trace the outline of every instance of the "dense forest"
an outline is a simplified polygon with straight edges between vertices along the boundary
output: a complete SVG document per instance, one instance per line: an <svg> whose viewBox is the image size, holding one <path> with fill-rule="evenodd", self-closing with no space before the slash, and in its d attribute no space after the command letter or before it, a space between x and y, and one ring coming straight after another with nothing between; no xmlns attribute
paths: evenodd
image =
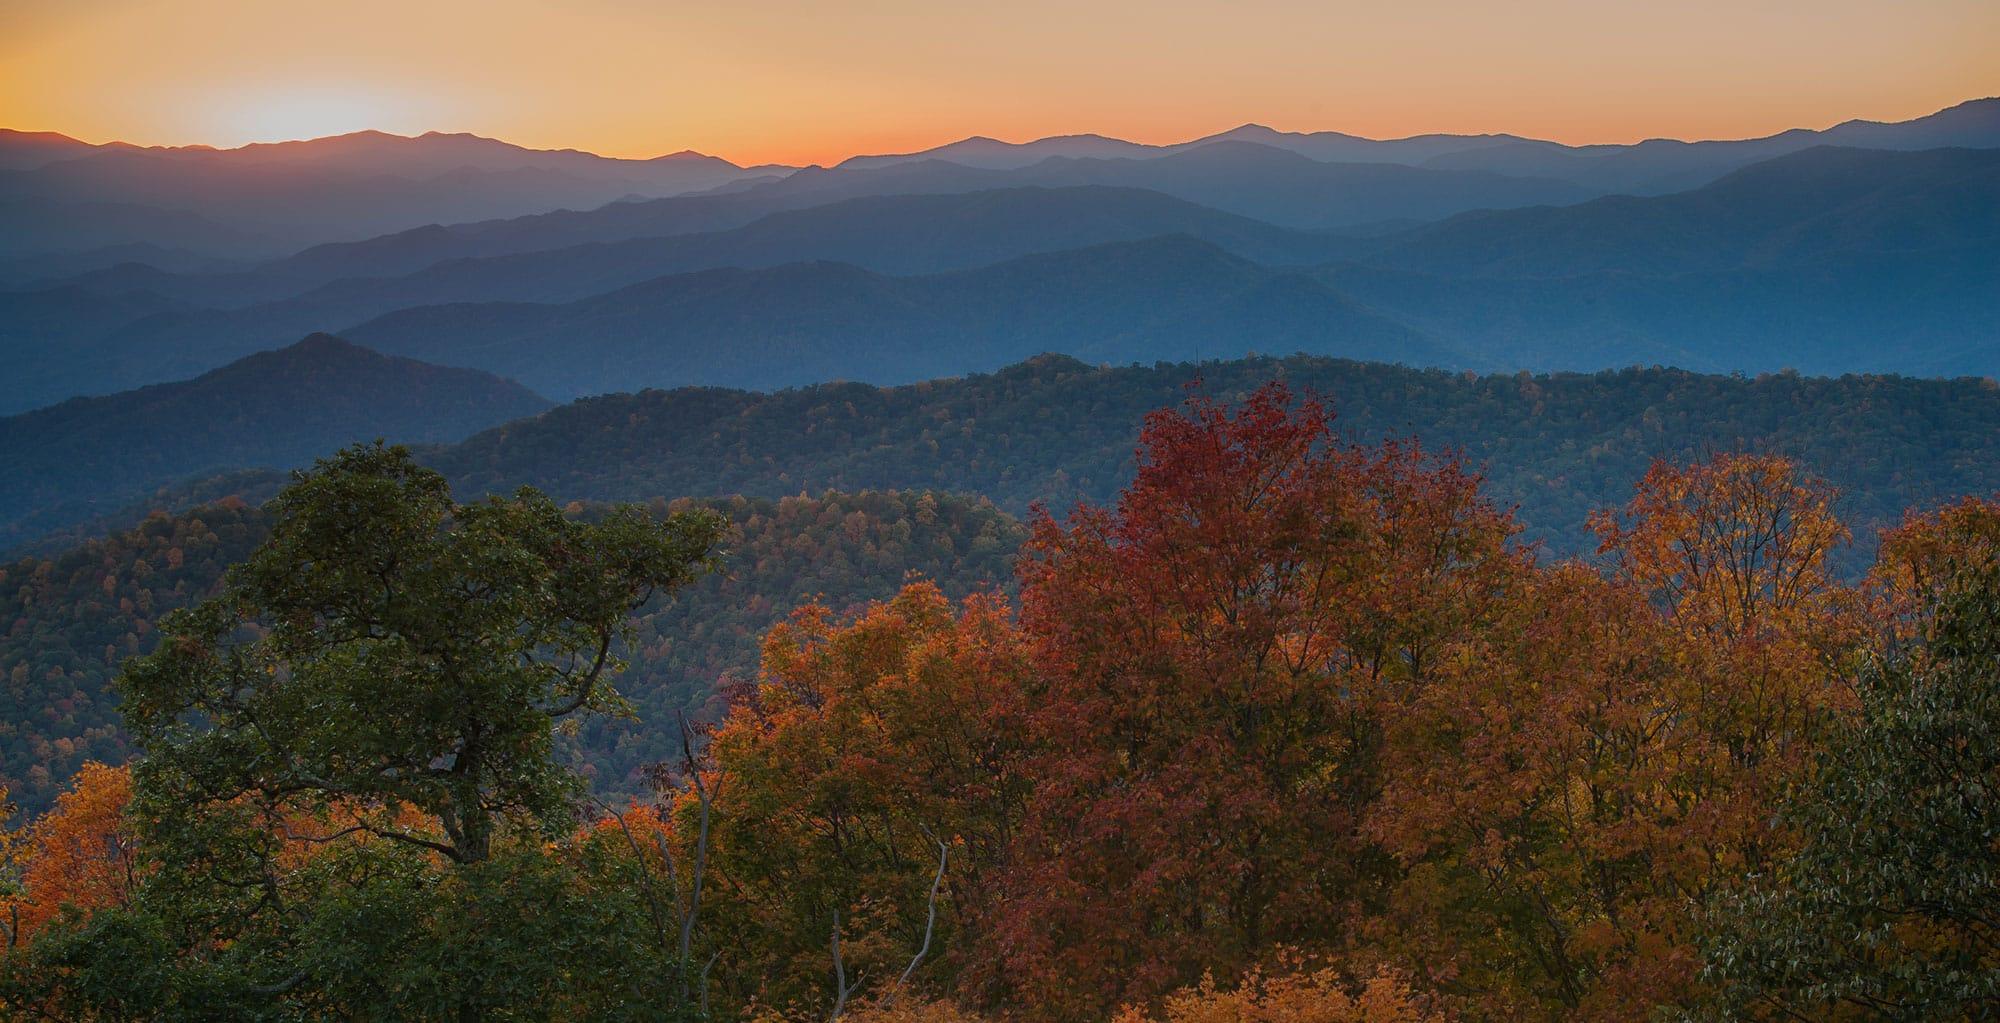
<svg viewBox="0 0 2000 1023"><path fill-rule="evenodd" d="M1987 380L1925 380L1897 377L1718 376L1655 368L1592 374L1485 376L1308 357L1104 368L1046 355L1003 371L895 388L833 383L767 394L700 389L589 398L501 427L424 457L463 490L501 492L529 484L566 499L641 500L656 494L786 494L824 489L928 489L981 494L1017 516L1039 499L1059 513L1078 500L1109 501L1133 478L1136 425L1144 415L1195 392L1234 401L1274 378L1323 397L1337 415L1336 430L1351 441L1415 438L1434 451L1456 451L1481 473L1494 500L1514 509L1527 537L1562 555L1584 554L1596 546L1586 521L1592 511L1619 503L1653 460L1741 450L1784 455L1833 482L1863 550L1846 567L1861 568L1876 530L1897 523L1904 509L2000 489L1991 440L2000 432L2000 388Z"/></svg>
<svg viewBox="0 0 2000 1023"><path fill-rule="evenodd" d="M1653 461L1591 518L1592 561L1539 553L1469 465L1407 441L1345 438L1326 404L1273 383L1224 400L1200 394L1147 418L1134 471L1112 500L1029 514L1024 535L993 507L923 494L568 507L533 490L482 500L397 448L353 447L301 474L261 511L219 507L215 526L165 519L71 559L10 567L67 599L140 600L158 559L180 612L143 611L160 639L102 651L137 758L129 769L88 764L51 809L15 835L0 998L19 1011L67 1019L855 1019L857 1023L1555 1020L1974 1019L2000 1011L1992 834L2000 756L2000 504L1972 497L1911 513L1883 537L1866 571L1843 575L1833 557L1852 538L1832 482L1774 452L1718 451ZM566 750L630 713L639 792L593 795ZM648 662L713 672L761 630L759 666L694 715L678 692L639 689ZM840 575L881 581L876 603L780 610ZM1018 543L1013 591L983 588ZM133 589L116 572L122 550L144 554ZM899 579L912 566L952 585Z"/></svg>

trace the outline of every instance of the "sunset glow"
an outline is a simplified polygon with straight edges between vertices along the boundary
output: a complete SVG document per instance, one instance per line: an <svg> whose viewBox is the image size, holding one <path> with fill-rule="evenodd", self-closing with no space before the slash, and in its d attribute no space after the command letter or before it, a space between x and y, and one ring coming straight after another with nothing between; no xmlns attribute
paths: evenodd
<svg viewBox="0 0 2000 1023"><path fill-rule="evenodd" d="M1547 0L1505 5L1439 0L1395 4L1253 0L1242 4L1024 2L973 6L882 0L836 5L791 2L703 5L623 0L444 2L365 0L334 6L219 0L24 0L0 9L0 125L151 144L237 144L374 127L398 132L469 131L529 145L644 157L691 147L742 162L828 163L856 153L916 150L975 133L1015 140L1086 130L1149 142L1182 140L1252 120L1289 130L1331 129L1383 138L1427 132L1505 131L1571 142L1626 142L1648 137L1746 137L1857 116L1900 120L2000 90L2000 6L1985 0L1925 0L1897 5L1834 0L1629 5Z"/></svg>

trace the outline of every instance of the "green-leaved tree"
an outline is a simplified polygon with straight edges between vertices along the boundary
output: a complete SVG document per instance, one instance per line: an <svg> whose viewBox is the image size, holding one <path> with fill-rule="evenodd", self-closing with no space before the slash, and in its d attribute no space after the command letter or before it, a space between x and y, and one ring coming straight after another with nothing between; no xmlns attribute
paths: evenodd
<svg viewBox="0 0 2000 1023"><path fill-rule="evenodd" d="M352 447L304 472L270 505L271 536L229 574L221 596L166 619L157 651L129 663L120 681L127 724L141 749L131 810L141 837L143 877L131 906L52 926L17 963L7 995L17 1004L92 1018L419 1019L672 1018L680 964L650 935L645 910L612 850L565 838L574 830L582 783L556 756L557 731L569 716L620 710L618 652L632 612L706 571L723 527L710 512L687 512L659 520L628 507L588 523L571 519L539 492L456 505L443 479L394 446Z"/></svg>
<svg viewBox="0 0 2000 1023"><path fill-rule="evenodd" d="M1935 589L1917 641L1880 655L1858 675L1861 715L1845 735L1830 743L1814 784L1779 814L1780 826L1796 829L1803 848L1767 875L1753 878L1711 907L1712 932L1704 948L1705 974L1718 998L1708 1011L1714 1019L1865 1020L1962 1020L2000 1017L2000 572L1988 565Z"/></svg>

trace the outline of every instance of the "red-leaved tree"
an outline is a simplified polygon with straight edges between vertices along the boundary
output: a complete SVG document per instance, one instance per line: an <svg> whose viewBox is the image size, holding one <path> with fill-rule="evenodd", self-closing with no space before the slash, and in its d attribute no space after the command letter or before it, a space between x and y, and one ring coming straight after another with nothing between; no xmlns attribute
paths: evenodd
<svg viewBox="0 0 2000 1023"><path fill-rule="evenodd" d="M990 888L984 964L1010 997L1052 1017L1085 1018L1198 981L1206 970L1232 976L1277 946L1335 942L1374 888L1383 862L1358 832L1361 809L1375 793L1381 717L1485 614L1489 596L1521 568L1510 520L1479 496L1477 478L1408 444L1363 447L1337 442L1328 409L1272 383L1232 408L1203 397L1147 419L1137 477L1115 509L1081 507L1064 523L1038 512L1022 566L1022 620L1038 670L1032 709L1031 808L1006 869Z"/></svg>

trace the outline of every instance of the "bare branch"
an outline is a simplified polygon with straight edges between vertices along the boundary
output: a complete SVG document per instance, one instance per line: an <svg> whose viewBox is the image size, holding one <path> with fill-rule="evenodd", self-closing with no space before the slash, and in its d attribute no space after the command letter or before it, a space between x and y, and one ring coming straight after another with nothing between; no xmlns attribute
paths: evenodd
<svg viewBox="0 0 2000 1023"><path fill-rule="evenodd" d="M831 950L835 970L836 988L836 998L830 1014L828 1023L836 1023L841 1018L850 995L860 982L860 973L856 974L852 986L848 980L841 951L839 910L833 912L833 923L831 939Z"/></svg>
<svg viewBox="0 0 2000 1023"><path fill-rule="evenodd" d="M937 915L937 900L948 862L949 847L926 829L926 833L938 847L939 861L929 893L927 903L927 920L922 943L910 962L882 1002L885 1007L893 1003L894 999L919 966L926 955L931 944Z"/></svg>
<svg viewBox="0 0 2000 1023"><path fill-rule="evenodd" d="M679 949L680 959L684 966L690 955L693 932L701 906L711 826L712 807L715 795L702 777L699 764L693 751L692 733L684 712L678 715L682 744L683 765L690 778L697 797L699 814L695 858L690 884L689 906L682 919Z"/></svg>

